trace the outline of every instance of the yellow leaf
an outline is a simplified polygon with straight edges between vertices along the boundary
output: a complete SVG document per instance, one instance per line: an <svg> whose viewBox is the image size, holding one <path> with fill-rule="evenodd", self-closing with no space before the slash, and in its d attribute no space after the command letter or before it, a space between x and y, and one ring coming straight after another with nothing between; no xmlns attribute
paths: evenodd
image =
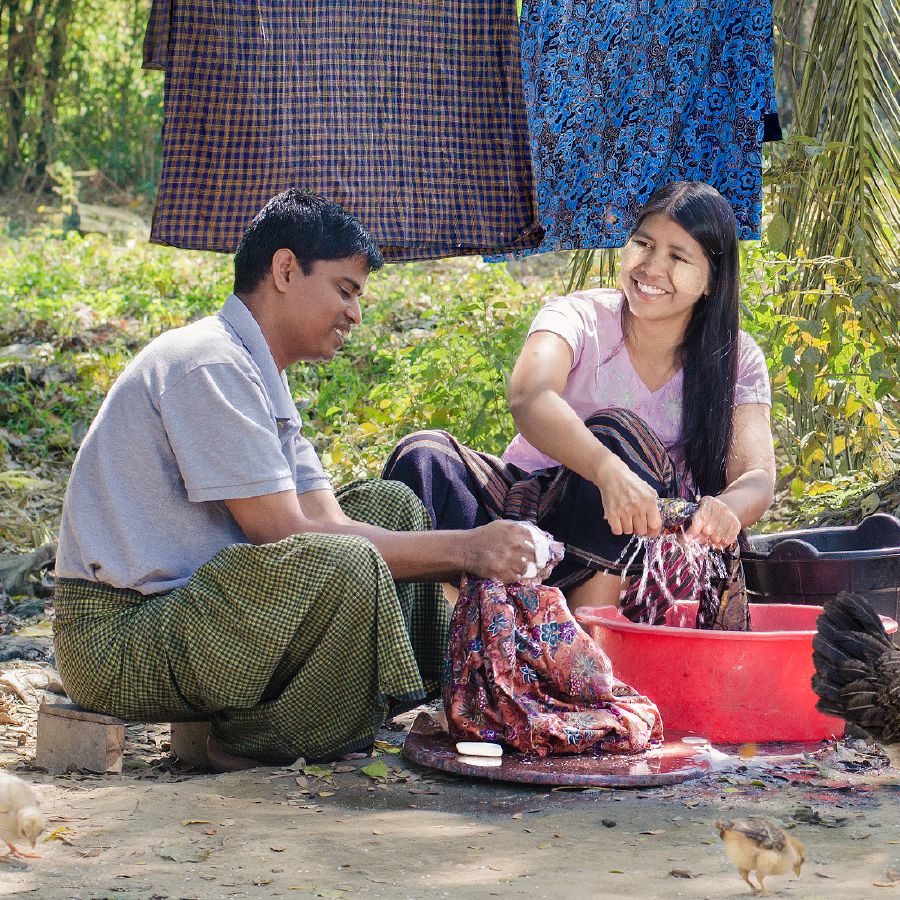
<svg viewBox="0 0 900 900"><path fill-rule="evenodd" d="M47 836L43 838L43 842L48 842L54 840L59 840L70 830L65 826L61 826L50 832Z"/></svg>
<svg viewBox="0 0 900 900"><path fill-rule="evenodd" d="M358 430L365 436L371 435L377 432L380 429L376 423L370 421L364 423L360 425Z"/></svg>
<svg viewBox="0 0 900 900"><path fill-rule="evenodd" d="M833 451L835 455L842 453L846 447L846 439L843 435L839 435L834 438L833 443Z"/></svg>
<svg viewBox="0 0 900 900"><path fill-rule="evenodd" d="M857 396L851 394L847 398L844 409L845 413L848 417L853 415L857 411L862 408L862 405L856 397Z"/></svg>
<svg viewBox="0 0 900 900"><path fill-rule="evenodd" d="M806 489L806 493L811 496L814 496L831 492L836 488L831 482L823 481L816 481ZM838 449L834 452L840 452ZM839 439L843 441L843 437ZM835 438L835 443L838 441Z"/></svg>
<svg viewBox="0 0 900 900"><path fill-rule="evenodd" d="M869 412L865 414L864 420L865 424L871 427L878 428L881 426L882 422L881 417L877 413Z"/></svg>

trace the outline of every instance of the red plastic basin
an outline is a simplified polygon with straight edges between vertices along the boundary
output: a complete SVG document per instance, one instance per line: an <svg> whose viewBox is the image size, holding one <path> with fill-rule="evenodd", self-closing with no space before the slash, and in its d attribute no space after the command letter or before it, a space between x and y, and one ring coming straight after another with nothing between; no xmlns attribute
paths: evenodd
<svg viewBox="0 0 900 900"><path fill-rule="evenodd" d="M844 721L815 710L816 696L812 690L812 641L821 607L789 604L750 604L752 632L695 630L697 602L680 602L667 611L665 626L631 623L613 606L580 608L575 617L611 659L615 676L657 702L668 738L694 733L720 743L787 741L816 741L844 734ZM889 634L898 630L896 621L880 616Z"/></svg>

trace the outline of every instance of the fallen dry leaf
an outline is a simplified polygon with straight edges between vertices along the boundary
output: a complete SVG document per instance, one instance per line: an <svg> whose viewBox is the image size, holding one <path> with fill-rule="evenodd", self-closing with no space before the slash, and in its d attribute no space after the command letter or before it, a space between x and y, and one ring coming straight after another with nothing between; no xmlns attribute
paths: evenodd
<svg viewBox="0 0 900 900"><path fill-rule="evenodd" d="M272 846L271 845L270 850L277 853L280 853L285 851L286 847L280 847Z"/></svg>
<svg viewBox="0 0 900 900"><path fill-rule="evenodd" d="M373 745L375 750L382 753L394 754L398 754L401 752L401 748L384 741L376 740Z"/></svg>
<svg viewBox="0 0 900 900"><path fill-rule="evenodd" d="M44 843L55 840L58 840L68 846L74 846L74 842L69 833L70 830L65 826L60 826L49 833L43 840Z"/></svg>
<svg viewBox="0 0 900 900"><path fill-rule="evenodd" d="M386 763L382 761L377 761L359 769L362 773L373 779L387 779L390 773L390 771Z"/></svg>
<svg viewBox="0 0 900 900"><path fill-rule="evenodd" d="M679 878L692 879L696 876L688 870L684 869L672 869L668 874L673 877Z"/></svg>
<svg viewBox="0 0 900 900"><path fill-rule="evenodd" d="M160 848L158 854L161 858L170 860L181 863L192 862L199 862L207 859L210 853L209 849L189 847L182 847L173 845Z"/></svg>
<svg viewBox="0 0 900 900"><path fill-rule="evenodd" d="M185 819L180 823L184 826L188 826L202 824L211 824L210 820Z"/></svg>

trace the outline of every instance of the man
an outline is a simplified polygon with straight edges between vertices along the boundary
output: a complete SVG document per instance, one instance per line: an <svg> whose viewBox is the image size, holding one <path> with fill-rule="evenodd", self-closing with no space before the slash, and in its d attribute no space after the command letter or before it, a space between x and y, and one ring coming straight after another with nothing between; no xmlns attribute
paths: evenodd
<svg viewBox="0 0 900 900"><path fill-rule="evenodd" d="M77 455L65 499L57 560L55 641L58 663L68 695L85 708L130 718L156 720L211 716L210 759L221 768L239 767L260 759L316 758L349 752L369 745L391 702L421 699L438 685L449 612L437 583L467 572L511 582L535 559L527 529L502 520L468 532L431 531L423 506L407 488L395 482L368 482L334 493L311 444L299 435L300 422L283 370L298 360L331 360L361 317L360 299L369 273L383 265L377 248L358 222L336 205L292 189L272 199L252 222L236 251L234 292L217 314L159 336L133 359L109 392Z"/></svg>

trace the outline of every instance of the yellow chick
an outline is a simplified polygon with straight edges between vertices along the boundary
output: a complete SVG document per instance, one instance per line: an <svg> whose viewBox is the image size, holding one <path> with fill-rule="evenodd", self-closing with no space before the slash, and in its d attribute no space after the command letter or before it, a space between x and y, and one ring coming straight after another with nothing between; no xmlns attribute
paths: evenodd
<svg viewBox="0 0 900 900"><path fill-rule="evenodd" d="M799 840L787 834L776 824L762 817L750 817L736 820L720 820L715 823L723 842L725 853L729 860L736 865L741 876L756 894L769 896L764 884L764 878L770 875L786 874L791 868L799 877L805 857L805 848ZM755 871L759 884L758 888L749 878L750 871Z"/></svg>
<svg viewBox="0 0 900 900"><path fill-rule="evenodd" d="M9 853L2 855L0 859L15 857L40 858L38 854L23 852L17 849L14 842L28 841L33 849L38 838L47 825L39 806L38 796L31 785L15 775L0 771L0 839L9 847Z"/></svg>

